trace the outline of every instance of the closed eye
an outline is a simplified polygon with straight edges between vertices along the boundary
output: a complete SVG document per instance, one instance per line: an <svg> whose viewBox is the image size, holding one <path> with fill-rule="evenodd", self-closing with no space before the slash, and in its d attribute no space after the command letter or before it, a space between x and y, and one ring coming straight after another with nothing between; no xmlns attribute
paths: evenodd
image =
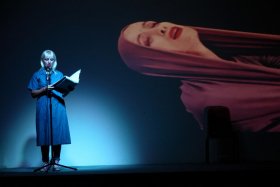
<svg viewBox="0 0 280 187"><path fill-rule="evenodd" d="M150 46L153 40L152 39L149 35L143 34L139 34L137 38L137 40L138 44L146 46Z"/></svg>
<svg viewBox="0 0 280 187"><path fill-rule="evenodd" d="M143 40L144 45L146 46L150 46L150 45L152 41L150 36L145 36Z"/></svg>
<svg viewBox="0 0 280 187"><path fill-rule="evenodd" d="M149 22L144 22L143 25L143 27L149 28L153 28L159 23L152 21L147 21Z"/></svg>
<svg viewBox="0 0 280 187"><path fill-rule="evenodd" d="M151 28L154 28L158 23L157 22L153 22L151 25Z"/></svg>

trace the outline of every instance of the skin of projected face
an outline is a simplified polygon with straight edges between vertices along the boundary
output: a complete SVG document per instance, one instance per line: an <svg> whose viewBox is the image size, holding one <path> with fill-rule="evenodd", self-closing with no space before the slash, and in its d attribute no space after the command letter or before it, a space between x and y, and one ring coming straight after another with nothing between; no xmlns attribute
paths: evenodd
<svg viewBox="0 0 280 187"><path fill-rule="evenodd" d="M153 21L149 21L145 22L137 22L129 25L124 31L124 37L129 41L135 44L146 46L157 49L162 50L178 52L184 53L195 54L199 55L205 48L199 39L197 31L189 27L185 26L177 25L172 23L166 22L157 23Z"/></svg>

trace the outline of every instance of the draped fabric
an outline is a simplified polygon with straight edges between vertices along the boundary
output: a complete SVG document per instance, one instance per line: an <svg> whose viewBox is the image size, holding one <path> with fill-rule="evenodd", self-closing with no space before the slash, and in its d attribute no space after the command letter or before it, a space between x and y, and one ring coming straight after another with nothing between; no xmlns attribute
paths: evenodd
<svg viewBox="0 0 280 187"><path fill-rule="evenodd" d="M192 27L198 32L201 42L215 53L230 56L233 60L222 60L213 59L182 53L154 49L144 46L137 45L130 42L125 39L122 31L119 38L118 49L123 60L131 69L147 75L168 77L172 77L180 79L182 83L181 89L182 93L181 98L188 112L192 113L200 125L202 130L204 125L204 110L207 106L220 105L226 106L230 109L233 128L243 131L267 131L280 132L280 59L279 55L280 51L280 36L275 35L261 34Z"/></svg>

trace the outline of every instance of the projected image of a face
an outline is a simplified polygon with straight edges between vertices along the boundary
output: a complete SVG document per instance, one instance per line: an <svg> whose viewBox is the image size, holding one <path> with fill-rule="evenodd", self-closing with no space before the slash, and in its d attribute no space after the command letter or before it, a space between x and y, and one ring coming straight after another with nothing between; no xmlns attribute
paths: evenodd
<svg viewBox="0 0 280 187"><path fill-rule="evenodd" d="M235 31L230 31L177 25L169 22L163 22L159 23L152 21L145 21L130 24L123 29L119 38L118 47L119 52L124 62L132 69L146 75L179 78L182 83L181 89L182 91L181 99L185 106L187 111L191 113L200 125L201 129L206 126L204 120L204 109L210 106L225 106L229 108L231 113L232 126L235 130L248 131L280 132L280 108L278 107L280 103L280 75L279 64L280 60L279 53L275 55L268 54L267 51L280 51L280 37L276 35L250 33Z"/></svg>
<svg viewBox="0 0 280 187"><path fill-rule="evenodd" d="M138 44L143 46L147 46L155 49L169 51L191 54L201 56L206 56L210 58L219 58L203 45L199 39L197 31L195 29L185 26L178 25L168 22L164 22L158 23L154 21L147 21L145 22L140 22L134 23L125 28L123 32L124 37L129 41L135 44Z"/></svg>
<svg viewBox="0 0 280 187"><path fill-rule="evenodd" d="M146 22L140 22L134 23L128 26L124 31L124 37L128 40L136 44L139 44L145 46L149 46L157 49L174 51L181 52L187 52L191 50L195 47L200 44L197 34L195 30L188 27L185 27L166 22L159 23L152 21L148 21Z"/></svg>

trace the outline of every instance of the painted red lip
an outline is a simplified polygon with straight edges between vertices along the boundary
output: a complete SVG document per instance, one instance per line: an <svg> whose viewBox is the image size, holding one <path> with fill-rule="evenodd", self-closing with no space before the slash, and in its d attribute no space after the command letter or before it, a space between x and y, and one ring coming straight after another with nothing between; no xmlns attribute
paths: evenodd
<svg viewBox="0 0 280 187"><path fill-rule="evenodd" d="M174 39L174 40L178 38L181 34L182 32L182 28L176 27L172 27L170 30L169 34L170 38Z"/></svg>

